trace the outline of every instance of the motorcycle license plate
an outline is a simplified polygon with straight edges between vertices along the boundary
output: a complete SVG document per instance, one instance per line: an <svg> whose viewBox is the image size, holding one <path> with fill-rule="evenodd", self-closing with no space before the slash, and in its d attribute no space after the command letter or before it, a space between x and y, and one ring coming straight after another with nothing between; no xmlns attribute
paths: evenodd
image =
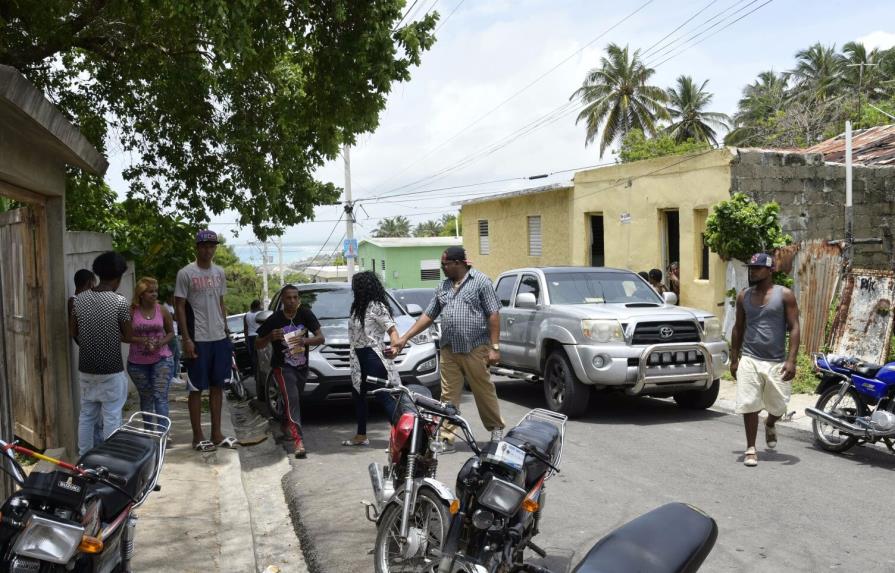
<svg viewBox="0 0 895 573"><path fill-rule="evenodd" d="M501 441L498 444L493 456L494 461L498 463L512 468L519 471L523 467L525 456L525 452L521 449L507 442Z"/></svg>

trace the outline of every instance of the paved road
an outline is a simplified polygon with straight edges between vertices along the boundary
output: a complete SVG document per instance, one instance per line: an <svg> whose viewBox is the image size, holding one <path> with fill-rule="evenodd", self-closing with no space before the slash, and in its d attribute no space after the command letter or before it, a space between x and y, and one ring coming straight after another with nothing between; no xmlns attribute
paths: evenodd
<svg viewBox="0 0 895 573"><path fill-rule="evenodd" d="M720 532L715 548L703 567L703 571L895 571L895 556L892 552L891 525L894 516L891 489L895 471L895 456L870 448L857 448L842 457L814 449L809 433L783 427L777 452L760 451L760 464L756 469L742 466L743 435L740 418L717 412L686 412L669 400L635 399L612 395L596 395L587 417L568 423L561 474L551 481L539 544L551 554L546 564L556 571L568 571L597 539L632 518L669 501L686 501L702 508L717 520ZM388 427L382 416L371 421L372 447L361 449L339 447L339 443L354 434L352 406L347 402L305 408L307 460L291 460L294 469L286 476L283 487L298 511L299 527L311 570L327 572L371 571L375 527L364 519L360 501L371 497L366 467L371 461L384 462ZM522 382L506 381L497 383L504 417L512 425L529 409L542 406L541 387ZM467 456L463 451L442 457L439 474L449 485ZM485 437L470 395L462 403L465 416L476 425L478 436Z"/></svg>

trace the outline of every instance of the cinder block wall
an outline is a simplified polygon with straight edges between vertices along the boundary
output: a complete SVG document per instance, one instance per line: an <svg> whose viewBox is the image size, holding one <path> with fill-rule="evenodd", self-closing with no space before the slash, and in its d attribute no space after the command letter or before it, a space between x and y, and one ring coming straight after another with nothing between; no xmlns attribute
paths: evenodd
<svg viewBox="0 0 895 573"><path fill-rule="evenodd" d="M759 202L776 201L780 206L781 227L796 241L810 239L844 239L845 233L845 166L840 164L824 164L822 154L813 154L747 150L739 150L731 165L731 193L742 192ZM860 268L891 269L893 261L892 234L895 228L895 167L875 167L853 166L854 233L857 238L884 237L883 245L856 245L854 266Z"/></svg>

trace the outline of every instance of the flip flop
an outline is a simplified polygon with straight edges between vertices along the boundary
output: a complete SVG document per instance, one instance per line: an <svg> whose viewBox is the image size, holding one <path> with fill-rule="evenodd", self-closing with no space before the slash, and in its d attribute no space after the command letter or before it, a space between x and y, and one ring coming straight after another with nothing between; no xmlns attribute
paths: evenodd
<svg viewBox="0 0 895 573"><path fill-rule="evenodd" d="M358 442L353 440L345 440L341 442L341 446L352 447L358 447L369 446L370 442L369 439L367 439Z"/></svg>
<svg viewBox="0 0 895 573"><path fill-rule="evenodd" d="M217 447L229 449L236 449L238 442L235 438L231 437L225 437L222 441L216 444Z"/></svg>
<svg viewBox="0 0 895 573"><path fill-rule="evenodd" d="M194 450L201 452L212 452L217 449L215 445L211 441L207 440L203 440L198 443L193 445Z"/></svg>

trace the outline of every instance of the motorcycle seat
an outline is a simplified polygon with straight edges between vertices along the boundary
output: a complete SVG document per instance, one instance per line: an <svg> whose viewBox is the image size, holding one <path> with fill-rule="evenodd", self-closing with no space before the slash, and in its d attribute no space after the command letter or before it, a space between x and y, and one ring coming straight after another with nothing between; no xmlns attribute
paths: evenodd
<svg viewBox="0 0 895 573"><path fill-rule="evenodd" d="M838 357L832 361L833 365L843 368L867 378L872 378L876 376L879 370L883 368L886 364L877 364L865 362L855 357Z"/></svg>
<svg viewBox="0 0 895 573"><path fill-rule="evenodd" d="M717 525L713 519L691 506L681 503L669 503L639 517L618 528L596 543L574 570L574 573L618 573L634 571L641 573L676 573L697 571L711 550L717 538Z"/></svg>
<svg viewBox="0 0 895 573"><path fill-rule="evenodd" d="M111 474L115 475L117 484L132 497L138 499L143 495L145 489L152 480L158 456L158 443L153 437L123 429L116 432L103 443L84 454L77 463L83 467L95 469L101 467L107 468ZM102 499L101 517L104 522L108 522L115 518L131 500L116 489L104 484L98 483L92 485L91 492Z"/></svg>
<svg viewBox="0 0 895 573"><path fill-rule="evenodd" d="M527 445L534 448L541 454L551 459L555 459L560 443L560 429L555 425L544 421L527 419L507 432L503 440L518 447ZM539 459L529 454L525 456L524 464L526 488L530 488L548 469L547 465Z"/></svg>

